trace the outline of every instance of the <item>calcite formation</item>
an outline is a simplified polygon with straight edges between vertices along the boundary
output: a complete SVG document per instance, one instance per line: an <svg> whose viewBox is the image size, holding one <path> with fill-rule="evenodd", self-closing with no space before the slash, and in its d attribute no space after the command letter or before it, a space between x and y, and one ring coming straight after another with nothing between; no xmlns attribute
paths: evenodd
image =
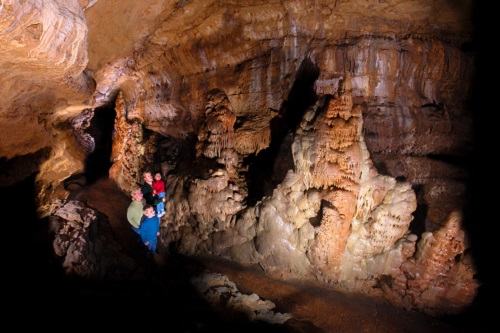
<svg viewBox="0 0 500 333"><path fill-rule="evenodd" d="M115 112L109 175L126 193L138 182L145 167L161 171L167 182L167 216L163 217L161 242L187 255L214 254L240 262L260 264L270 275L282 278L314 279L328 285L373 295L381 295L401 306L439 315L460 312L470 305L478 289L468 236L462 225L468 174L463 162L474 144L470 105L471 84L475 69L473 52L467 51L473 37L470 16L472 1L415 0L355 1L162 1L0 0L0 78L2 102L0 106L0 156L3 170L0 185L8 186L36 172L36 201L40 218L56 214L51 204L69 196L65 181L88 171L86 163L98 144L90 132L92 118L110 108Z"/></svg>
<svg viewBox="0 0 500 333"><path fill-rule="evenodd" d="M248 295L243 294L237 289L236 285L225 276L207 271L205 271L200 274L192 278L191 282L196 289L215 309L219 309L224 315L228 315L228 311L233 311L237 313L242 313L251 321L258 320L270 323L277 323L281 324L294 317L291 314L285 313L274 312L275 304L268 300L261 300L258 295L254 294Z"/></svg>
<svg viewBox="0 0 500 333"><path fill-rule="evenodd" d="M123 249L116 241L106 216L78 201L66 200L54 200L50 208L50 232L53 236L53 246L56 258L61 261L61 268L67 276L92 280L133 280L145 278L145 273L133 259L124 253Z"/></svg>
<svg viewBox="0 0 500 333"><path fill-rule="evenodd" d="M267 273L280 278L315 278L325 283L372 295L383 295L395 303L408 308L415 308L436 315L462 311L474 298L479 283L474 279L475 270L460 227L461 215L454 212L437 231L421 234L421 239L409 229L418 202L409 182L378 173L372 162L362 135L362 118L358 108L353 106L350 75L346 75L346 79L339 84L339 91L332 96L325 96L306 112L294 135L291 149L294 163L283 181L277 185L272 194L250 208L241 204L242 183L237 187L230 181L229 172L223 169L211 174L208 179L190 180L189 193L167 191L167 210L173 218L163 221L165 244L176 242L180 250L189 255L216 254L246 263L259 263ZM175 206L180 200L179 196L184 196L182 214Z"/></svg>

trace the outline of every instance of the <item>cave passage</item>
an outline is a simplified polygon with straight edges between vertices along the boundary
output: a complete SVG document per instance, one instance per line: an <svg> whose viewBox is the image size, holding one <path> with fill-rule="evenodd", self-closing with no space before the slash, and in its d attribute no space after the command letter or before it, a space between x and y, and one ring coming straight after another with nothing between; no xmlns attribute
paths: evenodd
<svg viewBox="0 0 500 333"><path fill-rule="evenodd" d="M111 161L112 139L114 128L114 121L116 116L116 112L113 107L105 106L107 107L98 108L94 110L94 114L89 126L86 131L90 135L94 138L95 146L94 151L87 156L85 166L85 175L88 184L92 184L100 178L109 176L109 170L112 165Z"/></svg>

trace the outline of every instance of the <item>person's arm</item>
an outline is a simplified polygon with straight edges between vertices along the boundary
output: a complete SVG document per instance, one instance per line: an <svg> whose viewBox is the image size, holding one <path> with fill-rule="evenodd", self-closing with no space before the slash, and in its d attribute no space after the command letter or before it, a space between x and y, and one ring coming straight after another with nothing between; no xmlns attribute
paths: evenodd
<svg viewBox="0 0 500 333"><path fill-rule="evenodd" d="M140 224L140 220L137 219L138 216L135 213L133 209L128 209L127 212L127 219L132 226L136 228L139 228Z"/></svg>
<svg viewBox="0 0 500 333"><path fill-rule="evenodd" d="M146 232L145 234L145 229L144 225L141 225L140 229L139 227L139 234L142 241L144 242L145 236Z"/></svg>

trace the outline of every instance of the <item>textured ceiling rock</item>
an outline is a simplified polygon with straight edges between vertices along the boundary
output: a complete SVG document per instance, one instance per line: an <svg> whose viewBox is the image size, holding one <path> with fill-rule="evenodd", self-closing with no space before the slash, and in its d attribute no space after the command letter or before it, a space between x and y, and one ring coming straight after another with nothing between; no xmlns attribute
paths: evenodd
<svg viewBox="0 0 500 333"><path fill-rule="evenodd" d="M2 87L0 113L2 179L19 180L35 171L40 217L50 214L51 201L68 197L63 181L86 170L86 160L96 148L96 139L90 135L92 118L107 107L116 111L109 175L127 192L148 166L163 171L168 184L166 208L172 220L163 221L162 242L178 244L178 250L186 254L213 253L242 262L258 262L270 274L282 277L316 278L327 284L337 283L349 290L378 293L403 306L437 314L458 312L469 304L478 289L461 224L467 174L463 164L474 144L469 104L475 56L467 51L472 37L470 15L473 1L404 0L370 1L167 1L1 0L0 5L0 83ZM443 275L440 279L428 279L429 274Z"/></svg>
<svg viewBox="0 0 500 333"><path fill-rule="evenodd" d="M87 60L87 26L80 6L74 0L67 3L63 1L39 1L2 1L0 13L0 51L0 82L2 87L0 113L0 131L2 135L2 142L0 146L0 156L9 158L34 152L56 142L60 131L57 127L62 126L82 111L82 106L87 105L94 88L92 78L85 72Z"/></svg>

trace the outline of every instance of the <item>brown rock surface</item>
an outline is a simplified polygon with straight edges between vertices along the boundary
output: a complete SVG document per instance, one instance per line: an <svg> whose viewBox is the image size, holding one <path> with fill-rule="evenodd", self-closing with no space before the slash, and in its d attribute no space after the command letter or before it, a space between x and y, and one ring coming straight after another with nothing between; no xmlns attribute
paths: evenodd
<svg viewBox="0 0 500 333"><path fill-rule="evenodd" d="M478 187L491 183L488 156L478 153L479 147L491 147L493 130L483 130L484 123L491 123L485 104L496 94L481 80L490 74L480 36L476 1L402 0L374 1L164 1L4 0L0 2L0 168L0 186L7 195L28 183L38 219L53 218L52 204L68 199L73 189L108 174L125 194L147 166L162 171L168 186L166 207L170 217L162 219L162 244L188 256L214 255L248 265L259 264L269 276L286 280L303 279L332 288L384 298L395 305L434 315L461 314L476 298L481 286L492 289L489 274L493 243L489 211L497 204ZM105 169L101 175L92 174L97 164Z"/></svg>

